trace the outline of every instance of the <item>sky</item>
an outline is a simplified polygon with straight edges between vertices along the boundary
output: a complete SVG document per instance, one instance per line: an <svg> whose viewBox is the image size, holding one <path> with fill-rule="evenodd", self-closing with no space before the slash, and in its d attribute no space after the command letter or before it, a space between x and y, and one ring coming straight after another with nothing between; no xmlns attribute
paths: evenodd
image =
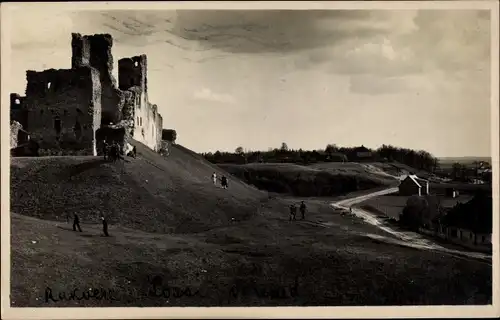
<svg viewBox="0 0 500 320"><path fill-rule="evenodd" d="M280 146L282 142L295 149L322 149L331 142L340 146L363 146L376 148L383 144L425 150L439 157L490 156L490 11L456 10L299 10L294 11L264 10L257 11L177 10L65 11L31 10L27 7L12 13L11 38L11 91L24 94L26 85L25 70L71 68L71 32L86 34L108 33L113 36L114 73L117 77L117 61L121 58L144 54L148 55L148 100L158 105L165 127L177 130L178 143L198 152L234 151L239 145L248 150L264 150Z"/></svg>

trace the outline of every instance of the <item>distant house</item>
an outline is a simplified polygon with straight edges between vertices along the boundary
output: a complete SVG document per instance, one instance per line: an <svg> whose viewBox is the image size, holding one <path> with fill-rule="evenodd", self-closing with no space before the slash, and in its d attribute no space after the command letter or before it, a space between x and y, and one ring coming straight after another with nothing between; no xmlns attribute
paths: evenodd
<svg viewBox="0 0 500 320"><path fill-rule="evenodd" d="M347 156L345 154L337 152L332 152L334 153L327 153L326 156L326 160L330 162L347 162L348 160Z"/></svg>
<svg viewBox="0 0 500 320"><path fill-rule="evenodd" d="M447 239L460 244L471 247L481 247L488 248L491 246L492 224L493 209L492 206L492 197L484 194L479 194L466 203L460 203L451 209L442 220L442 228L441 232L445 234Z"/></svg>
<svg viewBox="0 0 500 320"><path fill-rule="evenodd" d="M358 147L353 150L355 156L357 160L369 160L373 158L373 153L367 148L362 145L363 146Z"/></svg>
<svg viewBox="0 0 500 320"><path fill-rule="evenodd" d="M399 186L399 194L404 196L408 196L419 195L417 196L429 195L430 190L429 189L429 183L427 180L420 178L415 175L408 175L401 183Z"/></svg>

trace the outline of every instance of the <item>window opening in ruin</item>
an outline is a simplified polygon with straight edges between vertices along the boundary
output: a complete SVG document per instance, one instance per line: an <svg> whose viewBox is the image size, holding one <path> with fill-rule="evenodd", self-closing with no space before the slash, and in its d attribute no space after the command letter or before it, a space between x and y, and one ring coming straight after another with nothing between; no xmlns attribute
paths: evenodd
<svg viewBox="0 0 500 320"><path fill-rule="evenodd" d="M137 67L139 66L137 65L139 65L137 61L135 61L134 66Z"/></svg>
<svg viewBox="0 0 500 320"><path fill-rule="evenodd" d="M64 110L64 115L67 115L68 113L68 111L66 110Z"/></svg>
<svg viewBox="0 0 500 320"><path fill-rule="evenodd" d="M51 82L48 82L47 85L47 89L50 89L51 87Z"/></svg>
<svg viewBox="0 0 500 320"><path fill-rule="evenodd" d="M140 117L140 124L142 127L142 117Z"/></svg>
<svg viewBox="0 0 500 320"><path fill-rule="evenodd" d="M61 120L57 115L54 119L54 128L56 132L57 135L59 136L61 132Z"/></svg>
<svg viewBox="0 0 500 320"><path fill-rule="evenodd" d="M43 115L43 110L44 109L40 110L40 114Z"/></svg>
<svg viewBox="0 0 500 320"><path fill-rule="evenodd" d="M82 115L83 114L81 110L78 108L76 110L78 115Z"/></svg>
<svg viewBox="0 0 500 320"><path fill-rule="evenodd" d="M137 123L139 126L139 116L137 116Z"/></svg>
<svg viewBox="0 0 500 320"><path fill-rule="evenodd" d="M15 99L15 104L19 104L18 105L20 104L20 100L19 99Z"/></svg>

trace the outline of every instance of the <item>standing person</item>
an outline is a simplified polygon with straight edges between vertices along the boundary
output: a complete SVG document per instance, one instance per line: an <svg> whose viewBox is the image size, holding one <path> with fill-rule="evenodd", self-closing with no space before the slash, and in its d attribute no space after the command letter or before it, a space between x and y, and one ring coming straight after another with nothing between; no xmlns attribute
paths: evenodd
<svg viewBox="0 0 500 320"><path fill-rule="evenodd" d="M73 231L76 231L76 228L78 228L79 232L82 232L79 222L79 217L75 214L74 214Z"/></svg>
<svg viewBox="0 0 500 320"><path fill-rule="evenodd" d="M104 160L107 160L108 156L109 148L108 144L106 140L104 140L103 143L103 148Z"/></svg>
<svg viewBox="0 0 500 320"><path fill-rule="evenodd" d="M226 176L222 176L221 180L221 184L224 189L227 189L228 184L227 182L227 178Z"/></svg>
<svg viewBox="0 0 500 320"><path fill-rule="evenodd" d="M290 204L290 216L289 221L296 220L296 207L293 203L291 206Z"/></svg>
<svg viewBox="0 0 500 320"><path fill-rule="evenodd" d="M212 176L213 184L216 185L217 183L217 176L215 172L212 174Z"/></svg>
<svg viewBox="0 0 500 320"><path fill-rule="evenodd" d="M304 202L305 201L301 201L300 207L301 217L302 215L302 220L306 219L305 218L306 206Z"/></svg>
<svg viewBox="0 0 500 320"><path fill-rule="evenodd" d="M106 237L108 237L109 236L108 231L108 225L107 221L103 215L101 218L103 226L103 232Z"/></svg>

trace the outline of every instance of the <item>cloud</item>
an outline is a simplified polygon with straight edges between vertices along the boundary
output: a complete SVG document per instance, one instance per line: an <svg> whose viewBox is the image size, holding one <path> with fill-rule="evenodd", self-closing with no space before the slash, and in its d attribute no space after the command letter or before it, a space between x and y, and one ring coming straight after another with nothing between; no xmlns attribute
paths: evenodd
<svg viewBox="0 0 500 320"><path fill-rule="evenodd" d="M460 70L489 69L490 53L490 16L483 11L477 10L445 11L439 10L421 10L407 12L401 15L409 20L403 21L399 12L391 11L382 14L376 11L365 21L355 19L347 20L344 24L343 28L351 32L352 37L339 43L332 43L328 46L315 48L296 56L296 66L302 69L315 68L326 69L333 73L340 74L369 74L388 77L426 73L438 70L454 73ZM356 36L356 27L368 23L378 26L379 32L362 38ZM394 32L385 32L390 27Z"/></svg>
<svg viewBox="0 0 500 320"><path fill-rule="evenodd" d="M194 99L197 100L213 102L228 104L231 104L235 102L235 100L231 95L225 94L216 93L211 90L207 88L204 88L194 93Z"/></svg>

